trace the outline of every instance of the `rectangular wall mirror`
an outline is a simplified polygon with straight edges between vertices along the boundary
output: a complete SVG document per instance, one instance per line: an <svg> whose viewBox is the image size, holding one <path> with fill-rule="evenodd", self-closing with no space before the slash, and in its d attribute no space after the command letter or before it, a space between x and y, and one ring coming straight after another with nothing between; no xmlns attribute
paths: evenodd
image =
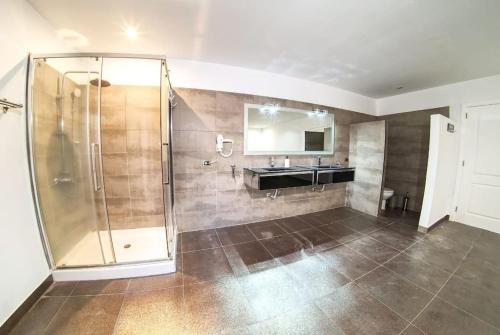
<svg viewBox="0 0 500 335"><path fill-rule="evenodd" d="M334 154L334 115L330 114L326 111L316 110L304 110L284 107L268 104L264 105L250 104L244 104L244 155L301 155Z"/></svg>

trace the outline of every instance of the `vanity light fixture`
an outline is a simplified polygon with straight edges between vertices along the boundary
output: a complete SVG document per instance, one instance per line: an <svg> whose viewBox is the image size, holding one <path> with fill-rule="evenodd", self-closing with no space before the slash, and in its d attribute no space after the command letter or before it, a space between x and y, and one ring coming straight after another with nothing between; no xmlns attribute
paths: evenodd
<svg viewBox="0 0 500 335"><path fill-rule="evenodd" d="M322 110L318 108L315 108L312 110L313 111L308 113L308 116L313 117L313 116L320 117L326 117L328 115L328 111L326 110Z"/></svg>
<svg viewBox="0 0 500 335"><path fill-rule="evenodd" d="M264 106L259 109L261 113L266 114L272 115L276 113L279 110L280 106L279 104L265 103Z"/></svg>

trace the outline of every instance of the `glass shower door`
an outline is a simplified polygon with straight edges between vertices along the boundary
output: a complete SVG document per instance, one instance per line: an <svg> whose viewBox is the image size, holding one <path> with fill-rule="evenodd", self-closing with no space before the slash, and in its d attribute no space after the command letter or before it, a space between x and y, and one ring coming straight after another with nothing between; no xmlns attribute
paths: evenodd
<svg viewBox="0 0 500 335"><path fill-rule="evenodd" d="M165 220L168 252L169 256L174 255L176 247L176 241L177 229L174 212L175 207L174 200L173 170L171 132L172 134L172 105L174 97L170 84L166 61L162 59L161 66L161 112L162 156L163 196L164 194Z"/></svg>
<svg viewBox="0 0 500 335"><path fill-rule="evenodd" d="M43 223L43 231L49 246L53 266L58 267L88 266L106 264L114 261L109 234L102 182L100 162L99 119L99 81L95 84L100 77L102 59L93 57L74 57L72 58L39 58L33 60L31 96L32 100L31 119L32 169L40 215Z"/></svg>
<svg viewBox="0 0 500 335"><path fill-rule="evenodd" d="M101 131L104 185L110 231L117 263L124 263L163 260L169 257L165 223L171 206L165 204L162 183L162 167L162 132L162 96L169 96L164 89L161 77L163 62L159 59L152 59L105 57L103 61L102 74L103 84L101 88Z"/></svg>

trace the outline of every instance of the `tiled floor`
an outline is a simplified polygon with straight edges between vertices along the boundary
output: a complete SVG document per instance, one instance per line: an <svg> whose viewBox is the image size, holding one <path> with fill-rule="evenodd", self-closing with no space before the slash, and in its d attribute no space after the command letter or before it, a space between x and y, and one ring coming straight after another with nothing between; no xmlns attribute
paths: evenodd
<svg viewBox="0 0 500 335"><path fill-rule="evenodd" d="M417 218L411 215L403 217L396 215L377 219L343 208L303 216L241 226L181 234L179 248L179 272L171 275L124 280L54 284L14 330L13 334L317 334L500 334L500 236L448 221L424 236L416 231Z"/></svg>

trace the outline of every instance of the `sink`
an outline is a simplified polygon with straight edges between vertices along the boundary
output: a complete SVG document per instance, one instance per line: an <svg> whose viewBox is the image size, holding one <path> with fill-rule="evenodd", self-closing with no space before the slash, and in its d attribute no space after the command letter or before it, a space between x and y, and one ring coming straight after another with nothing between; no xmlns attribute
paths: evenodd
<svg viewBox="0 0 500 335"><path fill-rule="evenodd" d="M324 169L340 169L344 168L342 166L332 165L312 165L313 168Z"/></svg>
<svg viewBox="0 0 500 335"><path fill-rule="evenodd" d="M267 168L262 168L263 170L270 171L282 171L293 170L293 168L285 167L271 167Z"/></svg>

